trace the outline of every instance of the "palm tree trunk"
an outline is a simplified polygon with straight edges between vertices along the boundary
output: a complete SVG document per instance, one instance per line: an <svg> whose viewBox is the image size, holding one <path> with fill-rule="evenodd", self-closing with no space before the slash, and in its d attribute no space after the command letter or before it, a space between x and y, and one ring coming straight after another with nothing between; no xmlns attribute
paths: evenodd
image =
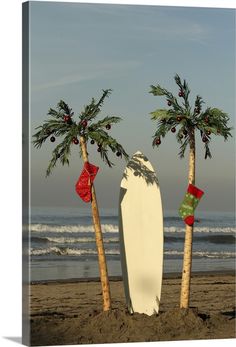
<svg viewBox="0 0 236 347"><path fill-rule="evenodd" d="M91 200L92 210L93 222L94 226L96 243L98 255L99 266L101 283L102 287L103 303L103 311L107 311L111 309L111 302L110 289L107 269L106 260L103 242L100 220L95 190L94 185L92 185L91 190L92 199ZM84 162L88 162L88 157L86 145L86 141L82 135L80 138L80 144L82 152L82 157Z"/></svg>
<svg viewBox="0 0 236 347"><path fill-rule="evenodd" d="M192 255L192 250L193 230L193 226L186 225L185 237L184 252L183 266L182 275L181 292L180 305L181 308L189 308L190 288L191 277ZM195 135L193 130L190 136L190 143L189 166L189 173L188 182L195 185Z"/></svg>

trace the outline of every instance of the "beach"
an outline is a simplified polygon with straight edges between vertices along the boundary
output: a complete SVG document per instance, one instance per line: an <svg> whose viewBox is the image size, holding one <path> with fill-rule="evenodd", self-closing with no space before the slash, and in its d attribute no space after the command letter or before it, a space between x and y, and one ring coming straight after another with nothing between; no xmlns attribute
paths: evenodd
<svg viewBox="0 0 236 347"><path fill-rule="evenodd" d="M98 279L81 279L42 281L32 282L30 286L31 324L31 345L58 345L124 342L168 341L194 339L222 339L235 337L235 274L231 271L221 273L211 272L200 272L192 274L190 308L186 310L179 310L179 304L181 275L176 273L164 275L159 313L151 316L136 313L132 315L127 312L123 286L121 277L110 277L112 304L112 310L108 312L102 312L102 303L101 286Z"/></svg>
<svg viewBox="0 0 236 347"><path fill-rule="evenodd" d="M124 342L168 341L194 339L235 338L235 231L236 233L234 213L198 213L194 234L190 310L179 310L181 276L185 227L180 217L174 212L165 213L164 222L164 240L163 283L159 314L150 316L136 313L131 316L127 311L123 286L120 253L118 218L116 209L101 209L100 213L103 237L111 289L112 310L106 313L102 312L102 298L96 247L90 209L58 208L36 208L32 210L30 266L31 345L59 345Z"/></svg>

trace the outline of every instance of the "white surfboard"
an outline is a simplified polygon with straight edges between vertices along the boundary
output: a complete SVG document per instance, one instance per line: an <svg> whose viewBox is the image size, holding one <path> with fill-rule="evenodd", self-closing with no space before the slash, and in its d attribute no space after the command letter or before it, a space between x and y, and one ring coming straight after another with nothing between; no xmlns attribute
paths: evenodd
<svg viewBox="0 0 236 347"><path fill-rule="evenodd" d="M136 312L151 315L158 312L161 294L163 267L163 216L160 189L157 177L151 164L146 157L142 153L138 151L133 156L125 169L121 183L119 207L119 229L122 273L127 305L130 313Z"/></svg>

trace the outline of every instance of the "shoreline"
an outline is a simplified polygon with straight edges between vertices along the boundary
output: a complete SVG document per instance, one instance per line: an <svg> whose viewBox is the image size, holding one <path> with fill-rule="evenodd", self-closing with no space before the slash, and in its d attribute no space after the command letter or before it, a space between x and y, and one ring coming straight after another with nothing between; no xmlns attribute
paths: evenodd
<svg viewBox="0 0 236 347"><path fill-rule="evenodd" d="M97 277L92 280L82 279L74 279L35 283L30 285L30 319L31 345L61 345L113 343L190 340L235 338L235 274L232 270L230 273L220 272L204 272L192 274L190 301L189 309L179 309L181 278L180 274L172 274L164 275L159 313L149 316L139 313L129 314L126 306L123 283L120 277L110 278L112 309L106 312L102 311L102 297L100 281Z"/></svg>
<svg viewBox="0 0 236 347"><path fill-rule="evenodd" d="M100 278L98 277L90 277L86 278L76 278L60 279L38 280L30 281L30 285L45 284L53 284L60 283L64 284L69 283L74 283L95 282L100 282ZM192 272L191 277L191 278L198 277L208 276L209 277L230 275L228 276L235 276L236 272L233 270L223 270L221 271L198 271ZM178 272L170 272L168 273L164 273L163 276L163 280L168 279L181 279L182 275L182 273ZM109 276L109 280L113 282L118 282L123 281L122 276Z"/></svg>

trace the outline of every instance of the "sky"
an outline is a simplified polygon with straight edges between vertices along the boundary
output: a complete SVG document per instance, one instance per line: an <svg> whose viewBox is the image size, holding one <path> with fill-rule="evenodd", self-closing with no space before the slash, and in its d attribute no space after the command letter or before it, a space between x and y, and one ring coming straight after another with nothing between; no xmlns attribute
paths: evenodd
<svg viewBox="0 0 236 347"><path fill-rule="evenodd" d="M174 93L178 93L178 89L174 81L174 76L177 72L182 79L186 79L191 90L190 100L194 100L197 94L201 95L205 102L204 107L217 107L230 115L230 125L235 127L235 9L126 5L42 2L30 2L30 102L31 137L37 127L47 118L48 109L55 106L61 98L72 107L76 118L85 105L89 103L92 97L99 98L103 89L111 88L113 92L104 104L100 117L115 115L122 117L122 122L114 126L110 131L112 136L116 138L130 155L140 150L149 158L158 176L162 197L164 212L170 210L177 211L186 191L188 180L188 152L183 160L178 158L179 146L173 134L169 134L158 149L152 147L152 136L155 131L155 124L150 119L150 112L167 106L164 97L156 97L149 93L151 84L159 84ZM233 138L226 142L218 137L211 142L212 159L204 160L204 147L199 137L197 140L196 185L206 192L198 208L202 211L235 211L235 139L233 130ZM31 147L31 202L33 206L70 206L87 207L76 194L74 187L83 167L78 151L78 147L73 146L70 167L62 167L59 163L50 177L45 178L45 172L55 146L60 142L58 138L54 144L48 141L40 150ZM99 207L118 207L120 181L126 164L124 160L111 155L115 166L111 169L102 162L94 146L88 145L90 162L100 167L95 183Z"/></svg>

